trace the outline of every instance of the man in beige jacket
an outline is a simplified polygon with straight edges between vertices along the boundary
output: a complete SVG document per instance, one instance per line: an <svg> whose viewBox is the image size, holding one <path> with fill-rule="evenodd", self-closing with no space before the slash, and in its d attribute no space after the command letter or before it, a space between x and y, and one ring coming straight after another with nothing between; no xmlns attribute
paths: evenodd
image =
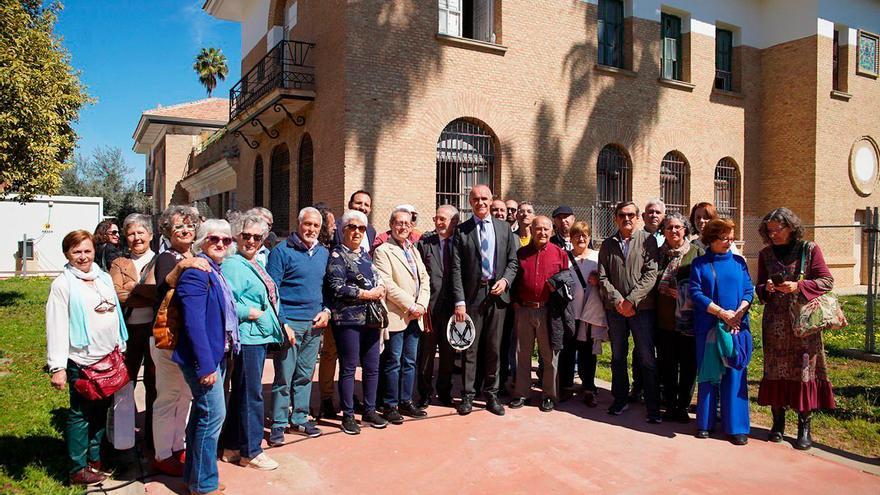
<svg viewBox="0 0 880 495"><path fill-rule="evenodd" d="M404 208L397 208L392 213L390 219L391 236L386 242L375 249L373 261L374 267L382 278L386 288L385 302L388 310L387 338L380 362L380 391L383 391L384 417L393 424L402 424L403 416L420 417L428 414L415 406L412 399L416 372L416 363L420 335L423 330L422 318L427 311L430 294L430 282L428 274L419 253L409 239L413 227L411 213Z"/></svg>

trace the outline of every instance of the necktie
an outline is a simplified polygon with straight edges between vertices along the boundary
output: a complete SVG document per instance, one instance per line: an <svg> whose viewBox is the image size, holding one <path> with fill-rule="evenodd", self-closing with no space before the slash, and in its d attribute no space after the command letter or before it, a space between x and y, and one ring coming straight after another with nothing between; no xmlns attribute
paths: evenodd
<svg viewBox="0 0 880 495"><path fill-rule="evenodd" d="M481 262L482 280L490 280L492 277L492 268L490 264L489 242L486 236L486 222L482 221L479 223L480 229L480 242Z"/></svg>
<svg viewBox="0 0 880 495"><path fill-rule="evenodd" d="M442 240L442 258L443 270L444 274L448 273L451 266L451 253L450 244L451 238L446 239Z"/></svg>

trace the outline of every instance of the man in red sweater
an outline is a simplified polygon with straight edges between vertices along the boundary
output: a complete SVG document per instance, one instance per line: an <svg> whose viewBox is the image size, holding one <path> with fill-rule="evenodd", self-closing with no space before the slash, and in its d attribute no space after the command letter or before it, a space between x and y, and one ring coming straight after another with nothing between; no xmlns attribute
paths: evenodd
<svg viewBox="0 0 880 495"><path fill-rule="evenodd" d="M508 406L513 409L522 407L530 393L531 375L531 357L536 339L543 364L541 411L548 412L553 410L558 397L557 392L557 370L558 352L552 351L548 322L547 304L551 290L546 280L559 272L568 269L568 258L564 250L549 242L553 231L552 221L547 216L536 216L531 224L531 242L518 250L517 255L520 265L513 287L513 306L515 310L515 327L517 339L517 372L514 398Z"/></svg>

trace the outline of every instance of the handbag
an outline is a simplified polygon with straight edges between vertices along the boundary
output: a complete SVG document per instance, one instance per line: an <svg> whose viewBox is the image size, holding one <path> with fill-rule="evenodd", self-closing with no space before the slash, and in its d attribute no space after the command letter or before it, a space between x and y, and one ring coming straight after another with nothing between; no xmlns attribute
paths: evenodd
<svg viewBox="0 0 880 495"><path fill-rule="evenodd" d="M124 359L117 346L112 352L97 362L89 366L81 367L80 371L81 376L74 381L74 388L80 395L89 400L99 400L108 398L127 384L130 380L127 369L124 364Z"/></svg>
<svg viewBox="0 0 880 495"><path fill-rule="evenodd" d="M793 332L795 336L802 338L807 337L825 330L832 330L846 327L848 323L836 295L830 291L796 306L793 317ZM800 272L797 280L804 280L804 276L806 252L806 241L801 246Z"/></svg>
<svg viewBox="0 0 880 495"><path fill-rule="evenodd" d="M368 301L365 305L365 326L369 328L382 329L386 328L389 323L387 310L383 304L379 301ZM361 290L370 290L365 283L365 278L357 269L347 255L343 254L343 258L349 270L356 274L354 279Z"/></svg>
<svg viewBox="0 0 880 495"><path fill-rule="evenodd" d="M153 335L155 342L155 346L160 349L173 350L176 346L179 334L182 326L182 322L178 304L173 298L175 292L175 288L170 288L164 297L158 309L153 327Z"/></svg>

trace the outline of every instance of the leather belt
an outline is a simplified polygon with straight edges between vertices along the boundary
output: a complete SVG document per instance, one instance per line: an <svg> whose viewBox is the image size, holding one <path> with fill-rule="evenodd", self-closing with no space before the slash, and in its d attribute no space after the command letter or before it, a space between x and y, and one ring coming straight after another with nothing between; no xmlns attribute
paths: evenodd
<svg viewBox="0 0 880 495"><path fill-rule="evenodd" d="M539 302L533 302L523 301L525 302L521 302L521 306L533 309L539 309L545 306L545 303Z"/></svg>
<svg viewBox="0 0 880 495"><path fill-rule="evenodd" d="M484 280L480 280L480 286L491 286L493 285L495 281L490 279L482 279Z"/></svg>

